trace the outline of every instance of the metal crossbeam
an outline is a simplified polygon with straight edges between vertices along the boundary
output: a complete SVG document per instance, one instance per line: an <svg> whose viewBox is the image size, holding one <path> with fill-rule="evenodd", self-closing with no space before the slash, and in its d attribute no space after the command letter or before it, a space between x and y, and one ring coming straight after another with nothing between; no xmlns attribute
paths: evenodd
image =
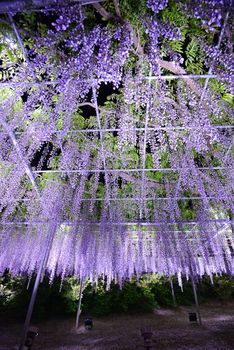
<svg viewBox="0 0 234 350"><path fill-rule="evenodd" d="M203 200L203 198L199 196L181 197L183 196L177 196L173 197L124 197L108 197L108 199L104 197L85 198L81 198L81 201L85 202L94 201L100 201L105 202L112 201L112 202L116 201L120 202L129 201L169 201L177 200L175 201L182 200ZM227 200L231 198L228 196L218 196L220 197L212 196L208 196L204 199L209 200ZM11 203L19 201L20 202L24 202L23 198L18 200L13 201L9 201L6 203ZM27 200L26 202L30 202L32 200ZM34 202L36 200L34 199L33 199Z"/></svg>
<svg viewBox="0 0 234 350"><path fill-rule="evenodd" d="M176 172L181 170L181 168L129 168L123 168L121 169L73 169L45 170L33 170L33 173L37 174L38 173L78 173L82 174L91 173L97 173L108 172L112 173L127 172L147 172L151 171L172 172ZM219 166L215 167L196 167L197 170L211 170L209 171L218 170L223 170L232 169L232 168L227 166L223 167L222 166ZM233 168L234 170L234 165Z"/></svg>
<svg viewBox="0 0 234 350"><path fill-rule="evenodd" d="M196 125L198 126L160 126L150 127L144 128L146 127L138 128L114 128L90 129L70 130L69 133L77 133L75 132L81 133L85 132L89 133L96 132L102 132L100 133L111 132L130 131L148 131L169 130L198 130L204 128L200 125ZM234 129L234 125L210 125L210 127L220 129ZM58 133L60 132L59 130Z"/></svg>
<svg viewBox="0 0 234 350"><path fill-rule="evenodd" d="M191 233L195 235L195 234L199 234L203 232L200 230L196 230L195 232L193 228L189 230L171 230L167 229L162 232L170 233L174 233L191 234ZM6 225L8 226L14 225L19 226L25 226L29 224L27 223L22 223L24 222L19 223L11 222ZM155 233L155 227L152 228L154 229L148 229L147 231L143 231L148 234ZM131 230L132 233L137 233L138 231L139 224L138 227L133 227ZM0 235L4 236L9 234L9 232L5 231L0 231ZM208 233L216 235L218 233L215 231L206 231L206 233ZM206 242L206 239L201 239L201 235L198 239L205 240ZM36 225L39 223L32 223L32 225ZM71 226L71 224L66 224L67 226ZM226 228L228 228L228 226L226 223ZM197 237L196 236L192 238L197 238ZM58 227L58 229L63 229ZM40 222L39 225L42 225ZM147 238L149 237L144 237ZM46 224L48 224L47 222ZM0 225L1 227L1 223ZM15 235L15 232L14 233Z"/></svg>
<svg viewBox="0 0 234 350"><path fill-rule="evenodd" d="M147 76L142 78L142 80L164 80L185 79L201 79L214 78L218 79L220 75L212 74L202 74L198 75L188 74L180 74L176 75L160 75L148 77ZM60 84L60 81L50 81L32 82L34 81L28 82L30 81L26 82L21 81L23 82L4 82L0 83L0 88L16 88L28 86L29 87L40 87L44 85L46 86L49 85L55 85ZM93 82L102 83L113 82L116 80L98 79L79 79L80 82L86 82L92 84Z"/></svg>
<svg viewBox="0 0 234 350"><path fill-rule="evenodd" d="M108 201L150 201L177 200L203 200L203 198L198 196L190 197L182 197L179 196L175 197L143 197L145 198L137 197L110 197L109 196ZM107 199L105 198L83 198L80 200L85 201L107 201ZM206 200L216 199L214 200L219 200L230 199L230 197L222 197L208 196L207 195Z"/></svg>
<svg viewBox="0 0 234 350"><path fill-rule="evenodd" d="M164 230L163 233L172 234L188 234L188 235L192 233L199 234L201 234L201 230L198 231L186 230L181 231L177 230ZM150 241L154 239L154 237L150 236L153 234L160 233L160 230L155 230L155 227L154 230L148 230L143 232L146 234L143 238L148 241ZM198 237L196 236L192 237L186 237L186 240L191 241L198 241L198 243L203 242L205 242L205 246L208 243L206 238L201 238L201 236ZM140 231L135 229L131 229L130 231L132 234L136 234ZM181 237L177 236L179 237L174 237L177 241L179 240L183 240L184 238L185 237ZM211 231L212 232L206 232L209 234L219 234L219 232L215 232ZM8 234L5 232L4 233L0 233L0 235L4 236L4 234ZM135 236L131 238L137 238L137 236Z"/></svg>
<svg viewBox="0 0 234 350"><path fill-rule="evenodd" d="M146 127L137 128L139 127L131 128L112 128L92 129L78 129L70 130L69 129L68 134L83 133L106 133L111 132L134 131L139 132L147 130L148 131L161 131L159 130L165 131L182 130L180 131L193 130L199 130L204 128L200 125L197 126L160 126L150 127L144 128ZM211 128L216 129L234 129L234 125L210 125ZM21 135L27 132L25 131L16 131L15 134L17 135ZM59 134L63 132L59 130L54 133Z"/></svg>
<svg viewBox="0 0 234 350"><path fill-rule="evenodd" d="M177 225L178 222L170 220L164 221L160 220L153 222L145 222L141 220L137 220L133 221L129 220L130 221L117 221L105 222L105 226L130 226L134 225L145 226L153 226L172 225ZM221 219L199 220L179 220L179 224L190 225L213 224L220 224L227 223L231 224L231 220L227 218L225 219ZM4 226L4 225L8 226L15 225L29 225L48 224L51 220L41 220L25 221L21 221L0 221L0 225ZM61 225L72 225L75 223L78 225L86 226L89 225L104 225L99 221L88 221L90 222L79 220L58 220L57 223Z"/></svg>
<svg viewBox="0 0 234 350"><path fill-rule="evenodd" d="M92 4L104 1L105 0L62 0L64 1L59 0L55 1L56 0L30 0L32 1L24 0L6 0L0 2L0 13L4 14L5 13L31 12L51 11L58 10L58 9L67 5L80 4L83 6L85 5Z"/></svg>

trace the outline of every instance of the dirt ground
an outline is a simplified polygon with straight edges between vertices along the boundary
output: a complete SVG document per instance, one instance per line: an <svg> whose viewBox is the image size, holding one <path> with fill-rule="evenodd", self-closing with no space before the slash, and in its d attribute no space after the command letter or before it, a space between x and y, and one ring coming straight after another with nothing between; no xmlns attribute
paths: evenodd
<svg viewBox="0 0 234 350"><path fill-rule="evenodd" d="M116 315L99 318L94 318L94 328L91 330L85 330L81 319L81 326L77 332L74 328L75 319L55 319L34 325L39 328L39 334L34 343L32 350L134 350L146 349L141 334L141 329L151 330L153 334L152 337L152 346L148 349L157 350L175 350L173 349L185 350L189 349L196 350L228 350L234 349L234 302L224 304L216 303L201 305L202 326L190 323L188 319L188 313L195 311L193 307L182 307L175 309L157 309L152 314ZM16 349L22 329L22 324L5 324L1 319L0 328L0 350L12 350Z"/></svg>

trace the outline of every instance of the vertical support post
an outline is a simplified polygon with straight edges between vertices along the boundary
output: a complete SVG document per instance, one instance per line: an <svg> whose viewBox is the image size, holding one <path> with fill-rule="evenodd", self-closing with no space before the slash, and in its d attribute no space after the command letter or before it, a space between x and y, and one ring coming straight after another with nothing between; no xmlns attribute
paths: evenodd
<svg viewBox="0 0 234 350"><path fill-rule="evenodd" d="M30 324L32 314L37 294L40 282L43 269L46 258L48 256L51 246L52 239L56 230L56 222L53 220L49 227L47 238L45 244L45 248L43 253L41 259L36 278L34 285L33 290L28 309L24 325L23 331L18 350L24 350L24 346Z"/></svg>
<svg viewBox="0 0 234 350"><path fill-rule="evenodd" d="M170 283L172 296L174 306L176 307L176 300L175 296L173 283L172 279L170 279Z"/></svg>
<svg viewBox="0 0 234 350"><path fill-rule="evenodd" d="M31 273L28 279L28 281L26 289L28 290L31 282L32 277L32 273Z"/></svg>
<svg viewBox="0 0 234 350"><path fill-rule="evenodd" d="M44 278L46 267L49 257L50 252L54 238L56 232L56 228L48 239L48 248L46 253L45 256L42 269L41 274L40 282L42 283Z"/></svg>
<svg viewBox="0 0 234 350"><path fill-rule="evenodd" d="M142 171L140 197L141 197L140 200L139 216L140 220L142 220L145 209L144 203L143 199L145 191L145 182L144 184L145 179L146 159L146 155L147 135L147 129L149 121L150 115L150 114L151 92L151 90L150 92L152 82L150 78L148 81L148 83L149 91L146 97L148 100L146 106L146 110L144 128L144 135L143 148L142 165L143 170ZM150 72L149 76L151 77L152 73L152 69L150 66Z"/></svg>
<svg viewBox="0 0 234 350"><path fill-rule="evenodd" d="M200 311L197 294L195 280L194 282L194 278L192 266L192 255L190 251L190 248L188 244L188 241L185 236L184 238L187 252L187 256L189 263L190 276L192 284L193 291L196 308L196 310L198 317L199 325L201 325L202 324L201 319ZM179 225L179 226L182 232L183 232L183 229L180 222Z"/></svg>
<svg viewBox="0 0 234 350"><path fill-rule="evenodd" d="M30 63L28 58L27 53L22 40L19 34L19 32L17 28L13 19L13 17L9 12L8 14L8 18L13 29L16 37L23 53L23 55L25 59L26 63L27 61L28 66L30 66Z"/></svg>
<svg viewBox="0 0 234 350"><path fill-rule="evenodd" d="M78 329L79 325L79 319L81 311L81 303L82 299L83 285L83 278L81 278L80 283L79 298L77 311L76 322L76 329Z"/></svg>
<svg viewBox="0 0 234 350"><path fill-rule="evenodd" d="M0 118L0 123L1 123L4 130L5 130L9 137L12 143L21 162L25 169L25 171L31 182L33 187L35 190L39 199L40 199L40 192L35 180L35 178L30 165L27 160L25 158L13 131L9 128L8 124L5 122L3 118ZM4 109L0 108L0 112L3 116L3 110Z"/></svg>
<svg viewBox="0 0 234 350"><path fill-rule="evenodd" d="M202 323L201 318L200 309L198 301L197 293L196 288L196 286L193 275L191 275L191 279L193 291L195 303L196 305L196 310L198 317L199 325L203 324Z"/></svg>

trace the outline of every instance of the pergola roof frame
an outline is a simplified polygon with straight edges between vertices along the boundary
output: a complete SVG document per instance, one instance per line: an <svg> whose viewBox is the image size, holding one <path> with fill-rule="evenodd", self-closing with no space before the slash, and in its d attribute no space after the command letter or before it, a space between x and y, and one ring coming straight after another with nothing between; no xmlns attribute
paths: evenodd
<svg viewBox="0 0 234 350"><path fill-rule="evenodd" d="M148 198L144 196L145 184L145 172L150 170L146 168L146 148L148 127L149 109L150 101L147 102L145 121L143 151L143 168L138 170L142 171L141 182L141 194L140 198L109 198L108 181L106 181L106 198L84 198L81 200L107 200L108 205L110 200L115 201L123 200L130 201L128 200L140 201L140 220L142 219L143 201L152 200L168 200L175 201L179 199L193 199L199 200L203 198L199 197L177 197L176 195L172 197L158 197ZM36 279L24 327L24 330L19 348L21 350L23 349L25 340L31 317L36 296L40 281L49 253L58 222L54 217L49 223L50 225L47 235L47 244L41 258L39 268ZM29 11L39 11L43 10L34 8L28 9L26 7L26 1L21 1L21 5L24 2L25 8L19 9L19 1L13 0L10 7L5 8L4 12L2 12L4 5L8 6L9 2L6 1L0 5L0 13L9 13L10 22L14 30L21 48L24 54L25 60L29 66L29 63L26 52L22 45L22 41L13 20L11 13L14 12L14 5L17 4L16 12ZM100 115L95 88L93 88L92 93L94 101L94 108L95 108L99 134L101 143L101 152L103 168L100 172L104 172L106 178L107 172L108 172L103 144L103 132L101 125ZM39 194L34 175L34 173L27 164L27 160L25 160L13 132L9 132L9 136L13 144L25 167L25 170L33 186ZM219 78L211 73L213 69L211 64L207 75L193 75L193 79L202 77L206 79L205 84L200 99L200 103L202 102L208 85L209 79L214 77ZM190 75L174 75L176 76L152 77L147 77L150 87L152 79L177 79L182 78L186 79ZM201 325L201 321L196 292L196 287L191 266L190 267L190 276L192 281L193 289L199 318L199 322ZM216 48L219 48L225 28L229 14L227 11ZM91 3L99 2L99 0L84 0L79 2L82 6ZM33 0L33 3L37 3L37 6L43 3L45 7L49 5L47 0L47 4L42 0ZM173 222L174 225L178 224L179 227L182 228L179 232L184 232L180 221L179 223ZM220 197L213 197L211 196L206 199L227 199ZM226 162L231 145L227 151L225 157L225 162ZM225 228L225 227L216 233L219 235ZM48 82L49 84L56 84L56 82ZM0 87L6 87L3 82ZM66 1L66 4L73 2L71 1ZM208 220L208 224L212 222L212 220ZM232 222L229 220L225 220L225 222ZM12 87L11 82L9 87L12 88ZM2 122L4 128L8 131ZM110 222L108 223L112 225L114 223ZM24 82L21 86L25 86ZM0 224L4 226L4 222ZM45 9L50 11L50 8ZM121 171L118 168L117 171ZM134 168L132 171L136 171ZM196 224L199 224L199 220ZM128 169L123 170L128 171Z"/></svg>
<svg viewBox="0 0 234 350"><path fill-rule="evenodd" d="M142 169L106 169L105 158L104 161L104 169L102 170L63 170L59 171L55 170L39 170L33 171L27 168L26 171L34 187L35 181L33 173L54 172L58 173L71 172L85 173L86 172L118 172L123 171L142 172L142 182L143 182L145 171L177 171L180 169L170 169L172 168L164 169L159 168L157 169L146 169L144 164ZM207 74L194 75L190 74L186 75L185 74L171 75L163 75L144 77L144 79L149 79L149 85L152 80L163 79L180 79L195 78L193 79L205 78L206 80L200 101L202 101L210 78L218 78L217 75L212 74L212 65ZM111 200L127 200L125 201L134 200L175 200L182 199L180 200L194 199L198 200L202 197L161 197L145 198L141 196L141 199L137 198L108 198ZM117 131L121 131L124 129L102 129L101 126L99 114L99 108L94 95L96 115L99 128L94 130L90 129L86 130L77 130L71 132L99 132L101 140L103 132ZM145 123L145 127L136 129L134 130L144 131L145 135L144 140L146 139L146 132L149 130L172 130L196 129L196 127L171 127L151 128L147 127L147 117ZM6 11L10 13L8 17L15 33L20 46L23 52L26 62L29 63L22 41L13 20L11 13L13 11ZM215 47L219 48L221 43L227 21L228 20L229 12L227 12L220 34L217 46ZM29 82L22 82L16 83L17 85L22 84L23 87L26 84L32 85L43 84L56 84L57 82L49 81L51 82L43 82L39 83ZM215 167L213 168L205 167L199 169L210 170L223 170L225 167ZM78 2L84 5L91 3L100 2L96 1L83 0ZM7 86L12 87L11 82L10 85L6 85L10 83L1 83L0 88L3 88ZM233 126L213 126L217 128L233 128ZM88 199L90 198L85 198L82 200L104 200L100 198ZM208 199L222 199L219 197L208 197ZM16 4L18 5L18 1L11 1L11 5ZM227 158L231 145L230 146L226 153L225 159ZM3 2L0 7L0 14L1 12L1 8L4 4ZM15 140L13 140L13 144L16 145ZM105 80L95 80L100 82ZM145 153L145 146L144 151Z"/></svg>

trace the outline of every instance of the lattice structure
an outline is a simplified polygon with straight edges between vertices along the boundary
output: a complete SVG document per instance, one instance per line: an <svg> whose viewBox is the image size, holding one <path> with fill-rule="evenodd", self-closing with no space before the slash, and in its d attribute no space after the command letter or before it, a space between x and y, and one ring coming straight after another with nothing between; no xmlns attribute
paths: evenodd
<svg viewBox="0 0 234 350"><path fill-rule="evenodd" d="M40 272L46 268L52 281L56 273L63 276L74 274L80 278L90 278L93 282L101 275L107 275L109 284L113 278L119 282L136 274L140 276L144 272L157 272L167 275L176 274L181 285L181 276L223 273L233 274L233 252L234 248L233 231L233 167L232 160L233 126L230 122L230 113L223 101L217 99L212 91L207 89L209 78L219 79L211 64L208 74L188 74L173 63L171 71L178 70L176 74L165 74L161 68L168 69L170 62L158 60L160 70L155 74L151 62L140 64L136 70L123 71L127 51L132 44L128 31L122 33L124 44L105 64L95 55L95 67L90 70L86 67L85 54L80 46L77 55L70 56L68 62L61 63L64 57L55 65L39 51L35 51L42 63L28 56L13 17L9 14L9 20L25 58L25 62L10 81L3 81L0 86L3 92L0 120L2 127L0 138L1 146L1 248L3 253L0 260L1 272L9 268L13 274ZM75 20L70 10L62 10L61 15L46 38L40 38L39 48L43 47L47 54L48 45L57 46L56 37L69 25L61 20L70 16L72 22L82 33L83 44L88 46L89 36L83 31L82 12L80 7L75 7L77 12ZM105 105L102 101L104 85L108 84L113 99ZM229 14L227 10L216 48L220 48ZM96 28L92 38L99 37L98 46L108 33ZM46 251L42 262L41 251Z"/></svg>

